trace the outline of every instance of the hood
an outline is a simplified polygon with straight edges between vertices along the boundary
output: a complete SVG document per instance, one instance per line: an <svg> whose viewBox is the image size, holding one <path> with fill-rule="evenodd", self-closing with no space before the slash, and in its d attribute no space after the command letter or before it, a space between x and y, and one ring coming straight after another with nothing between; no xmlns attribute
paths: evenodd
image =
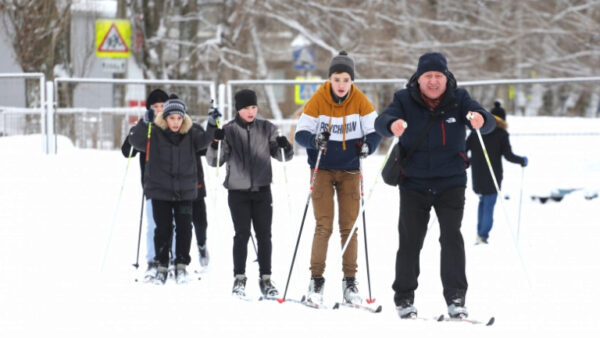
<svg viewBox="0 0 600 338"><path fill-rule="evenodd" d="M181 127L179 131L180 134L184 134L188 133L191 128L192 128L193 122L191 118L187 113L186 115L185 113L183 122ZM154 122L160 129L164 130L168 129L168 126L166 121L163 116L163 114L159 114L155 117Z"/></svg>
<svg viewBox="0 0 600 338"><path fill-rule="evenodd" d="M496 127L499 128L506 130L508 129L508 125L506 121L499 117L495 115L493 115L496 121Z"/></svg>

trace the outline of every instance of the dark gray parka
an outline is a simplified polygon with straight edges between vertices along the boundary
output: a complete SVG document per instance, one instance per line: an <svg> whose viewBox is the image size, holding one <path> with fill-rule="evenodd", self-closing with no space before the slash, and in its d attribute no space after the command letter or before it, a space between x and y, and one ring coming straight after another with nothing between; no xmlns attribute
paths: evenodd
<svg viewBox="0 0 600 338"><path fill-rule="evenodd" d="M281 149L277 145L276 139L278 135L276 126L267 120L257 119L250 123L245 122L237 114L234 120L227 123L223 128L225 135L221 145L221 153L219 161L219 166L227 163L227 173L223 184L226 189L233 190L257 191L262 187L270 185L272 181L271 157L282 161ZM217 167L217 150L212 147L208 148L206 159L210 166ZM293 157L293 147L289 147L284 153L286 162Z"/></svg>

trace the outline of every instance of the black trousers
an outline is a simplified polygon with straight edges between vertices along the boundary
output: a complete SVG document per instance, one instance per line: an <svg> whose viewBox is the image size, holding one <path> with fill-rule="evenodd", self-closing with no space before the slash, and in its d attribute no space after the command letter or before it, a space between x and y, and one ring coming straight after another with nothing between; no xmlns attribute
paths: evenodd
<svg viewBox="0 0 600 338"><path fill-rule="evenodd" d="M397 306L404 300L414 301L414 292L417 288L420 269L419 257L427 230L431 208L434 208L440 224L441 264L441 276L444 297L448 306L455 297L465 297L468 285L465 270L465 255L463 238L460 229L463 215L465 200L465 187L456 187L437 194L426 191L416 191L400 189L399 244L399 248L396 255L395 280L392 287L395 292L395 302Z"/></svg>
<svg viewBox="0 0 600 338"><path fill-rule="evenodd" d="M258 255L259 271L260 275L271 274L271 265L272 245L271 240L272 208L272 197L270 187L266 186L255 192L247 191L229 190L228 198L228 202L235 231L233 250L234 276L238 274L245 274L247 255L248 242L251 235L251 224L256 235Z"/></svg>
<svg viewBox="0 0 600 338"><path fill-rule="evenodd" d="M207 224L207 217L206 206L204 197L199 197L193 201L192 205L193 213L192 211L193 224L195 232L198 247L206 244Z"/></svg>
<svg viewBox="0 0 600 338"><path fill-rule="evenodd" d="M169 257L173 233L173 219L174 217L176 228L175 232L176 236L176 251L175 264L189 264L191 260L190 255L190 249L192 232L192 201L168 201L152 199L153 215L156 225L154 236L154 241L156 253L155 259L162 266L168 267L169 261Z"/></svg>

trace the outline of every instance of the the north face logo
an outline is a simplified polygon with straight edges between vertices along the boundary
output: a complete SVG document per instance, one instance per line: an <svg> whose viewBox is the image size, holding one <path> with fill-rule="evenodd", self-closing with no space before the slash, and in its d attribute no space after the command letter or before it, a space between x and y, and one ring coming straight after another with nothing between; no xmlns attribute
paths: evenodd
<svg viewBox="0 0 600 338"><path fill-rule="evenodd" d="M456 121L457 120L453 117L451 117L447 119L446 122L447 123L455 123Z"/></svg>

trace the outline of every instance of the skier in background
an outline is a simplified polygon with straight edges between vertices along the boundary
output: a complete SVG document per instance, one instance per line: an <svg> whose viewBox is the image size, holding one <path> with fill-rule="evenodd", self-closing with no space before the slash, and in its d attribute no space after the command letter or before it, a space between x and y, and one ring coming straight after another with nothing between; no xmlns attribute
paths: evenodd
<svg viewBox="0 0 600 338"><path fill-rule="evenodd" d="M491 175L480 143L477 135L472 131L466 142L466 151L471 153L470 160L471 164L472 184L473 191L479 195L476 244L488 244L489 233L493 225L493 218L494 210L498 195ZM495 100L494 107L491 111L496 121L496 128L490 133L482 136L499 188L501 188L503 176L502 156L510 162L519 164L524 167L529 163L527 157L518 156L513 153L509 138L508 127L505 110L501 106L501 102Z"/></svg>
<svg viewBox="0 0 600 338"><path fill-rule="evenodd" d="M148 282L155 278L157 273L158 263L154 260L155 256L155 250L153 238L156 225L153 218L152 203L151 199L145 194L146 218L146 261L148 262L147 269L144 275L144 280ZM160 89L154 89L148 96L146 100L146 111L143 118L149 122L153 122L156 115L162 114L165 102L168 100L168 94ZM133 157L139 153L139 157L142 188L144 184L144 172L146 155L144 150L142 151L134 150L129 142L129 134L125 139L121 148L123 156L127 158L131 155Z"/></svg>

